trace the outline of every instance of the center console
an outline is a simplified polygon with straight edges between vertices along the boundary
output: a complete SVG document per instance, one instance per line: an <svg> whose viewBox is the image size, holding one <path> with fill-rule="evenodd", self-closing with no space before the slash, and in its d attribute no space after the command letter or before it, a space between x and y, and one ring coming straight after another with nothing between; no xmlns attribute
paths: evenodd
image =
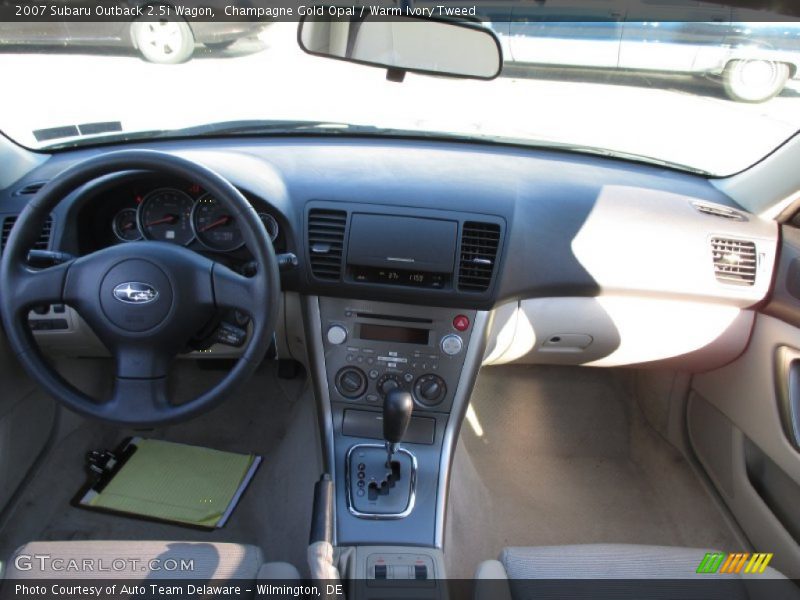
<svg viewBox="0 0 800 600"><path fill-rule="evenodd" d="M327 470L335 477L336 536L338 545L403 545L435 548L442 546L446 489L452 453L482 354L488 314L480 311L328 297L306 297L305 318L312 345L311 361L315 374L322 426L325 433ZM388 462L384 433L384 404L389 393L405 392L414 404L398 450Z"/></svg>
<svg viewBox="0 0 800 600"><path fill-rule="evenodd" d="M304 296L304 320L324 442L326 469L334 482L335 545L353 550L349 571L368 582L369 598L389 583L404 580L423 581L443 577L442 551L449 473L458 435L482 356L490 313L480 310L492 305L492 295L501 254L505 222L499 217L422 209L312 201L306 211L306 226L309 275L319 296Z"/></svg>

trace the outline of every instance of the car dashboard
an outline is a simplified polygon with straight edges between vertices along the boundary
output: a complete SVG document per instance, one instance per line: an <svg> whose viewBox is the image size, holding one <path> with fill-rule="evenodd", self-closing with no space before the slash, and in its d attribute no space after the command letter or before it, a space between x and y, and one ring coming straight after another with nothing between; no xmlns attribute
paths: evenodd
<svg viewBox="0 0 800 600"><path fill-rule="evenodd" d="M282 259L282 299L271 356L299 361L308 369L319 416L325 469L334 478L337 544L394 544L442 548L448 479L459 431L479 369L495 364L522 363L610 366L661 366L699 372L732 362L748 345L756 308L769 294L777 252L778 226L744 211L702 176L602 157L520 147L407 139L310 136L179 140L126 146L172 153L216 171L238 188L258 212ZM193 182L169 180L149 173L125 172L99 179L71 193L53 212L36 248L79 256L122 243L135 255L141 243L179 243L244 273L254 265L228 212ZM357 474L361 454L368 455L383 437L379 420L382 403L393 391L406 391L415 406L404 442L411 471L411 487L388 502L366 496ZM71 306L34 307L28 321L44 352L75 357L106 357L103 345ZM110 146L55 153L0 195L4 243L17 216L43 184L80 160L116 150ZM196 359L239 357L249 334L247 315L227 314L216 324L227 333L188 348L183 356Z"/></svg>
<svg viewBox="0 0 800 600"><path fill-rule="evenodd" d="M660 362L702 368L724 361L746 341L752 308L767 296L776 254L777 227L745 212L703 177L652 166L600 157L509 146L406 139L297 137L199 139L126 145L178 154L220 172L242 191L261 217L278 253L293 253L297 266L282 272L282 287L289 300L312 296L491 312L492 324L487 335L484 363L525 362L610 365ZM139 244L153 240L184 245L236 269L246 269L250 258L236 225L220 204L192 181L172 181L151 173L125 172L98 180L71 194L55 210L38 246L81 256L114 244ZM116 149L112 146L58 152L0 195L3 242L22 208L51 177L81 159ZM70 351L70 333L83 354L89 351L79 317L68 314L68 329L43 327L36 332L42 345ZM283 319L277 342L285 354L297 351L291 323ZM54 316L32 313L33 320ZM236 349L220 349L226 357Z"/></svg>

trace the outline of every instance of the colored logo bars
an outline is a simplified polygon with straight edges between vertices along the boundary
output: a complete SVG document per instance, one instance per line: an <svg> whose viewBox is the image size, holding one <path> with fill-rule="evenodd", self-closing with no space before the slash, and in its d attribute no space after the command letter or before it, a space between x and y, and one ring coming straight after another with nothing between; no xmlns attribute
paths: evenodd
<svg viewBox="0 0 800 600"><path fill-rule="evenodd" d="M773 553L755 553L751 554L747 553L706 553L704 557L697 568L696 573L703 574L716 574L763 573L767 567L773 556Z"/></svg>

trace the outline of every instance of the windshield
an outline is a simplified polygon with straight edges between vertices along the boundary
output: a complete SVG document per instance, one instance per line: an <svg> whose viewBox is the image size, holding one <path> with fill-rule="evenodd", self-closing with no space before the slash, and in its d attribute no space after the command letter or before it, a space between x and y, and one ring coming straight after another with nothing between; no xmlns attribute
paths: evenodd
<svg viewBox="0 0 800 600"><path fill-rule="evenodd" d="M749 167L800 130L800 25L792 22L741 22L734 10L718 5L686 2L695 12L685 21L642 21L633 12L598 21L595 14L547 12L549 3L522 2L516 11L482 17L500 40L504 58L502 74L492 82L408 74L402 82L388 81L385 70L308 55L297 44L297 22L204 23L74 22L0 23L0 65L5 91L0 96L0 130L20 144L33 149L52 149L92 143L156 137L299 132L327 135L343 134L453 136L622 156L714 175L728 175Z"/></svg>

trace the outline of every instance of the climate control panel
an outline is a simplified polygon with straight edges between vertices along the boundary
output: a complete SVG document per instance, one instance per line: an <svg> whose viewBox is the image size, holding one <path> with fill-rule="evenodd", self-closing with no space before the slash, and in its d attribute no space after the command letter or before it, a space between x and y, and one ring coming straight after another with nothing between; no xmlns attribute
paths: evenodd
<svg viewBox="0 0 800 600"><path fill-rule="evenodd" d="M448 412L460 377L475 315L474 311L468 311L331 298L320 298L323 344L331 400L381 406L384 398L392 389L404 389L412 394L417 410L426 411Z"/></svg>

